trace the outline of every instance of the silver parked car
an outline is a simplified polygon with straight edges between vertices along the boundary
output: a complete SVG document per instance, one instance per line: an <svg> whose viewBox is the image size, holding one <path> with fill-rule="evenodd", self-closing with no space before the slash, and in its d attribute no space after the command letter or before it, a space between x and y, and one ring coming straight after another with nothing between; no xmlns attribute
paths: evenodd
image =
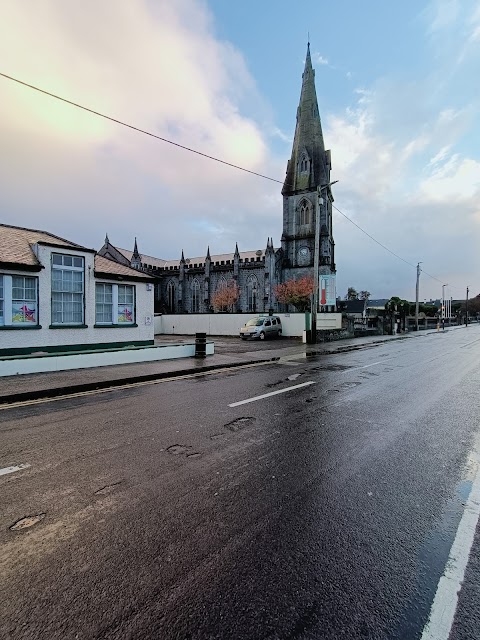
<svg viewBox="0 0 480 640"><path fill-rule="evenodd" d="M267 337L271 336L276 337L280 337L282 334L281 318L277 316L259 316L251 319L240 330L240 338L244 340L250 338L263 340Z"/></svg>

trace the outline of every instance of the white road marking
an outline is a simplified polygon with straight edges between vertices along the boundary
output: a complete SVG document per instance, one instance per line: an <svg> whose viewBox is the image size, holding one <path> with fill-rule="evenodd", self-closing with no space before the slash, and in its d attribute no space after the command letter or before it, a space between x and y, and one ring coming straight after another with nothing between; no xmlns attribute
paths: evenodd
<svg viewBox="0 0 480 640"><path fill-rule="evenodd" d="M58 401L79 398L128 389L144 386L155 385L167 382L172 382L222 373L233 373L238 370L278 364L278 360L269 360L232 367L229 367L189 374L176 375L166 378L162 378L146 381L125 384L104 388L65 394L58 396L48 397L9 403L4 403L0 404L0 411L21 407L57 402Z"/></svg>
<svg viewBox="0 0 480 640"><path fill-rule="evenodd" d="M28 464L21 464L17 466L12 466L0 469L0 476L19 471L23 469L29 468L32 465Z"/></svg>
<svg viewBox="0 0 480 640"><path fill-rule="evenodd" d="M376 362L368 364L363 366L346 369L342 372L344 373L348 373L357 370L367 368L381 364L391 359L387 359L385 360Z"/></svg>
<svg viewBox="0 0 480 640"><path fill-rule="evenodd" d="M228 407L234 407L253 402L272 396L280 394L300 388L315 384L314 380L300 384L296 385L286 388L264 394L244 400L229 404Z"/></svg>
<svg viewBox="0 0 480 640"><path fill-rule="evenodd" d="M460 591L473 542L476 529L480 514L480 456L476 449L470 457L476 464L477 469L470 493L459 525L456 534L443 575L440 579L430 613L429 620L423 631L421 640L448 640L456 611L459 591Z"/></svg>

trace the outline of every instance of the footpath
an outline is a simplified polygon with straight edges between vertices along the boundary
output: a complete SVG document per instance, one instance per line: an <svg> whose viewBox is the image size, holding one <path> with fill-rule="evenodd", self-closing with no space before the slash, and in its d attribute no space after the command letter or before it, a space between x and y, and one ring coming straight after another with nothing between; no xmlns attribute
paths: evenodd
<svg viewBox="0 0 480 640"><path fill-rule="evenodd" d="M33 400L102 389L119 387L132 383L188 375L216 370L277 361L281 358L291 358L344 352L372 347L387 341L418 338L438 332L429 330L416 333L401 334L392 336L371 336L310 345L304 344L299 340L287 338L263 343L253 342L244 343L237 338L227 338L223 336L207 338L215 343L216 354L200 358L193 357L134 364L118 365L63 371L0 377L0 405ZM191 336L178 336L162 335L155 338L157 344L191 342L195 339ZM452 327L445 331L462 328Z"/></svg>

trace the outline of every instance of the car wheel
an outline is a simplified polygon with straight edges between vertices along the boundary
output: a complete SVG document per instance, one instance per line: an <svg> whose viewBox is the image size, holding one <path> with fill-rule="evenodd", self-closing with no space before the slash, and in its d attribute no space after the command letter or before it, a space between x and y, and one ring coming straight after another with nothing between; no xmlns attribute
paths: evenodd
<svg viewBox="0 0 480 640"><path fill-rule="evenodd" d="M280 338L282 337L282 332L280 329L277 334L277 337Z"/></svg>
<svg viewBox="0 0 480 640"><path fill-rule="evenodd" d="M262 331L259 335L259 339L261 340L265 340L265 332Z"/></svg>

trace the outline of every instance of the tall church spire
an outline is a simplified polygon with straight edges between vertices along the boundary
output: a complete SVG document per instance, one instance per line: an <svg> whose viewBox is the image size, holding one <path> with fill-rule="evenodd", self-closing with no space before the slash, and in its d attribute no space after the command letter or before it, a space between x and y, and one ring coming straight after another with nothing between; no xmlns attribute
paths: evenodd
<svg viewBox="0 0 480 640"><path fill-rule="evenodd" d="M134 248L131 259L131 266L136 269L140 269L141 267L141 255L139 254L136 237L135 236L134 247Z"/></svg>
<svg viewBox="0 0 480 640"><path fill-rule="evenodd" d="M310 44L308 43L299 104L297 111L297 120L291 158L288 163L286 176L282 192L285 195L304 190L311 190L322 184L327 183L329 158L329 152L325 152L324 143L315 86L315 72L312 66L310 50Z"/></svg>

